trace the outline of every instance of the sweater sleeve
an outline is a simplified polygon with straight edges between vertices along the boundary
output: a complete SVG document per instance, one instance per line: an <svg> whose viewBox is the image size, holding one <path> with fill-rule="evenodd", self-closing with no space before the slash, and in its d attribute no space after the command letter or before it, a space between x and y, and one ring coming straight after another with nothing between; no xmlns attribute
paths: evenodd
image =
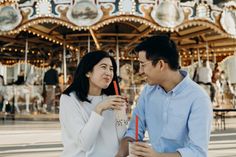
<svg viewBox="0 0 236 157"><path fill-rule="evenodd" d="M101 127L104 117L103 117L92 110L91 114L86 122L83 118L81 112L74 101L73 101L71 97L66 95L62 95L60 99L60 120L62 131L62 136L64 139L62 138L63 144L66 148L67 143L73 143L75 144L84 151L89 151L92 147L92 146L95 142L99 131Z"/></svg>

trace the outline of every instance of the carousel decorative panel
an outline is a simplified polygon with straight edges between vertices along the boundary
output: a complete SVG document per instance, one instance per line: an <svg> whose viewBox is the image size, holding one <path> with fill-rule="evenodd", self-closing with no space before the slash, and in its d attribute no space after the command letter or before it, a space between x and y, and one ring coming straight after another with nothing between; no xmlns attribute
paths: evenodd
<svg viewBox="0 0 236 157"><path fill-rule="evenodd" d="M0 7L0 30L3 31L8 31L12 30L19 25L22 19L22 17L19 11L20 10L15 9L15 7L11 6L2 6L4 7Z"/></svg>
<svg viewBox="0 0 236 157"><path fill-rule="evenodd" d="M226 9L226 10L223 11L220 22L224 30L228 33L232 35L236 35L236 13L235 11Z"/></svg>
<svg viewBox="0 0 236 157"><path fill-rule="evenodd" d="M70 7L67 13L67 17L70 21L79 26L90 26L94 24L99 21L102 17L103 16L103 12L101 10L99 5L95 5L93 2L89 1L82 0L77 2L72 6Z"/></svg>
<svg viewBox="0 0 236 157"><path fill-rule="evenodd" d="M174 0L163 0L159 5L155 6L151 14L152 18L160 25L164 27L171 27L171 28L175 27L183 22L184 18L184 13L181 7L180 7L178 2Z"/></svg>

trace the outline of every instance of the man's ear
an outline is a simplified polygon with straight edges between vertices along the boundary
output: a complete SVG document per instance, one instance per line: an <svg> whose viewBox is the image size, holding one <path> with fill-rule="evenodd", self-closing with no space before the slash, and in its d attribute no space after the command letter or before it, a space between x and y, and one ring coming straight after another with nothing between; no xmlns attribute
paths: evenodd
<svg viewBox="0 0 236 157"><path fill-rule="evenodd" d="M160 68L160 70L164 70L162 69L166 68L166 62L163 61L165 60L159 60L159 65L158 65Z"/></svg>

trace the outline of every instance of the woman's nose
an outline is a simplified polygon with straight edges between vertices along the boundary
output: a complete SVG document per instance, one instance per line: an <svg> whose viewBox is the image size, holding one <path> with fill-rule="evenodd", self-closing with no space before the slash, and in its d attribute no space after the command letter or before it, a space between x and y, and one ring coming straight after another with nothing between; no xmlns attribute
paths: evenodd
<svg viewBox="0 0 236 157"><path fill-rule="evenodd" d="M108 68L105 72L106 75L112 75L113 71L109 69Z"/></svg>

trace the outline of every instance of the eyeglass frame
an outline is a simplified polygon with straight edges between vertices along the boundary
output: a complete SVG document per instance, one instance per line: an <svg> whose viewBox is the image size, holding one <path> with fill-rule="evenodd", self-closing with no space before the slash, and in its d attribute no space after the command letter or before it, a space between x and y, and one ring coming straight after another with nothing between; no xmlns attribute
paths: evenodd
<svg viewBox="0 0 236 157"><path fill-rule="evenodd" d="M140 68L144 68L145 66L146 65L151 62L153 61L151 60L144 62L139 62Z"/></svg>
<svg viewBox="0 0 236 157"><path fill-rule="evenodd" d="M146 64L150 63L151 62L153 63L151 64L156 64L161 60L163 60L166 64L167 62L167 61L163 59L158 59L154 60L149 60L145 62L139 62L140 68L144 68Z"/></svg>

